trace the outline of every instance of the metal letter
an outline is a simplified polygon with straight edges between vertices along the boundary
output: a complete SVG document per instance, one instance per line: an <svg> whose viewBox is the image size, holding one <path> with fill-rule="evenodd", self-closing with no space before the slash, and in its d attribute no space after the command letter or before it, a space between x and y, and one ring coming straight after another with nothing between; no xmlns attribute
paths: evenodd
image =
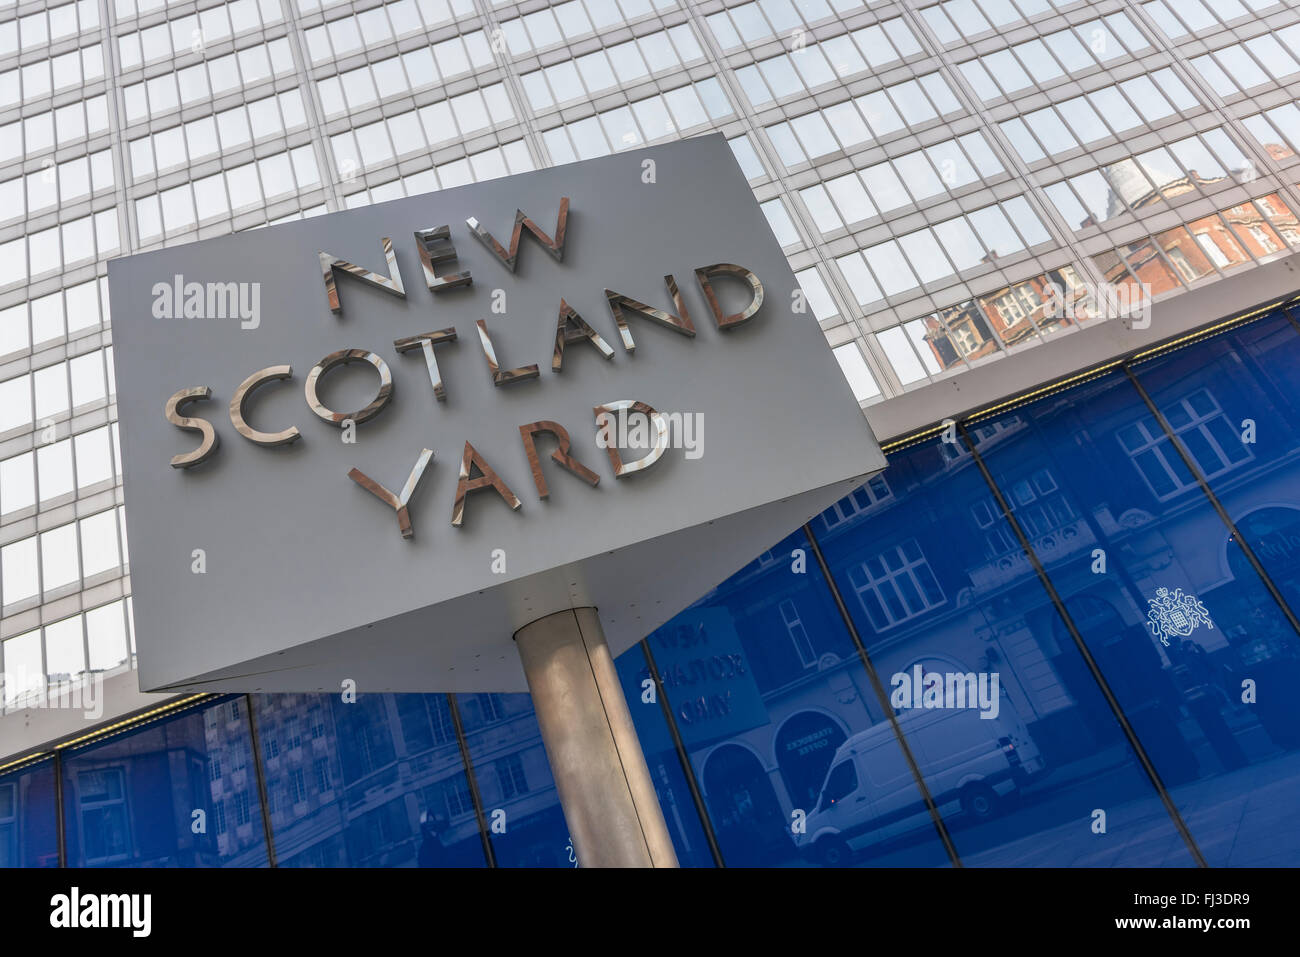
<svg viewBox="0 0 1300 957"><path fill-rule="evenodd" d="M519 429L534 481L541 499L549 498L549 490L541 469L541 465L533 435L544 432L554 434L558 441L558 449L552 452L551 458L558 464L594 487L599 483L599 476L576 460L570 453L571 440L566 430L556 422L548 420L542 420L521 426Z"/></svg>
<svg viewBox="0 0 1300 957"><path fill-rule="evenodd" d="M753 272L743 267L728 263L721 263L695 269L697 280L708 301L719 329L732 329L746 322L754 316L762 305L764 300L764 290L762 284ZM748 283L752 290L753 298L748 307L742 312L724 316L709 278L717 275L728 275Z"/></svg>
<svg viewBox="0 0 1300 957"><path fill-rule="evenodd" d="M165 416L168 422L184 430L197 431L202 434L203 440L199 447L192 452L175 455L170 461L171 468L189 468L202 464L214 455L219 446L219 437L211 423L204 419L193 417L185 417L179 414L179 410L191 401L204 400L211 398L211 389L205 386L181 390L170 396L165 405Z"/></svg>
<svg viewBox="0 0 1300 957"><path fill-rule="evenodd" d="M300 437L299 429L292 426L282 431L274 433L263 432L248 426L246 418L246 406L253 392L266 382L287 379L292 376L291 365L281 365L262 369L243 381L236 391L230 403L229 410L231 421L237 431L246 438L259 445L276 446L291 443Z"/></svg>
<svg viewBox="0 0 1300 957"><path fill-rule="evenodd" d="M426 283L429 289L436 293L447 289L472 285L472 276L468 270L441 277L436 276L435 266L457 261L457 255L454 245L450 239L449 226L443 225L435 228L418 230L414 232L417 248L420 256Z"/></svg>
<svg viewBox="0 0 1300 957"><path fill-rule="evenodd" d="M516 269L520 240L523 230L527 229L556 261L562 261L569 204L569 197L561 197L554 240L545 233L521 210L517 209L508 251L472 216L465 221L475 237L481 242L513 273Z"/></svg>
<svg viewBox="0 0 1300 957"><path fill-rule="evenodd" d="M624 464L616 441L606 443L606 450L616 479L650 467L661 458L668 445L668 427L664 416L645 403L634 400L619 400L595 406L593 410L599 424L602 414L612 415L628 411L647 415L655 427L655 441L649 453L641 459L634 462Z"/></svg>
<svg viewBox="0 0 1300 957"><path fill-rule="evenodd" d="M446 394L434 351L434 345L455 341L458 335L453 327L437 331L394 340L394 346L400 354L422 347L434 395L437 401L446 401Z"/></svg>
<svg viewBox="0 0 1300 957"><path fill-rule="evenodd" d="M560 305L552 364L553 372L562 372L563 357L566 344L585 341L590 342L606 360L613 358L614 351L596 331L562 298Z"/></svg>
<svg viewBox="0 0 1300 957"><path fill-rule="evenodd" d="M427 465L433 457L433 451L426 448L421 453L411 471L399 495L395 495L387 488L369 477L358 469L354 468L349 471L348 477L376 496L395 510L401 536L405 539L413 538L408 509L409 502L423 475Z"/></svg>
<svg viewBox="0 0 1300 957"><path fill-rule="evenodd" d="M498 386L521 380L537 378L540 374L538 365L532 364L507 370L501 370L484 320L477 320L476 324L478 328L481 343L494 385Z"/></svg>
<svg viewBox="0 0 1300 957"><path fill-rule="evenodd" d="M655 308L608 289L605 292L611 312L615 320L626 351L634 352L635 344L623 314L624 309L655 321L666 327L693 338L695 330L674 277L670 274L664 277L669 292L674 302L677 312L677 316Z"/></svg>
<svg viewBox="0 0 1300 957"><path fill-rule="evenodd" d="M370 271L324 252L318 253L328 301L331 311L336 314L341 314L342 309L335 283L334 274L335 270L340 270L366 283L400 298L405 298L404 287L391 240L385 237L381 240L389 272L388 277Z"/></svg>
<svg viewBox="0 0 1300 957"><path fill-rule="evenodd" d="M305 394L312 411L325 421L338 425L349 419L358 424L365 422L379 413L390 400L393 388L390 370L386 363L374 353L363 349L347 349L334 352L321 359L311 370L306 379ZM337 366L360 360L368 362L375 367L380 376L380 386L375 398L364 408L355 412L343 413L333 412L322 404L317 395L317 384L326 372Z"/></svg>
<svg viewBox="0 0 1300 957"><path fill-rule="evenodd" d="M459 528L463 523L466 498L469 492L488 487L494 488L512 510L518 510L522 503L476 451L467 440L460 468L451 524ZM481 473L476 479L469 476L473 467L478 467Z"/></svg>

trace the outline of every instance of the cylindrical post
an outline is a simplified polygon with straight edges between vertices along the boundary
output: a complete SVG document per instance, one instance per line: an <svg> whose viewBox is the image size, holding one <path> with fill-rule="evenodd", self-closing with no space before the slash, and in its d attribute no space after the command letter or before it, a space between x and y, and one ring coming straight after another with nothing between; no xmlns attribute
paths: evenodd
<svg viewBox="0 0 1300 957"><path fill-rule="evenodd" d="M542 738L580 867L677 867L677 859L620 683L595 609L588 607L554 613L523 627L514 635L530 689Z"/></svg>

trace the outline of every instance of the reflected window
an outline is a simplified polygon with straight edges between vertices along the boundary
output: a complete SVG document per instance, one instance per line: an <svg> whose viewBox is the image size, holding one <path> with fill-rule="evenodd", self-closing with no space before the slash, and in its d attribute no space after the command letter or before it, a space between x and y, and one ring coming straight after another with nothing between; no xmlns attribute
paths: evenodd
<svg viewBox="0 0 1300 957"><path fill-rule="evenodd" d="M1252 458L1236 431L1223 414L1216 400L1208 390L1201 389L1163 410L1174 432L1182 441L1205 477L1215 477ZM1151 417L1144 417L1119 430L1117 437L1145 482L1159 501L1167 500L1193 487L1197 484L1168 438Z"/></svg>
<svg viewBox="0 0 1300 957"><path fill-rule="evenodd" d="M848 576L858 599L877 632L891 628L922 614L943 603L946 599L915 539L908 540L849 569Z"/></svg>
<svg viewBox="0 0 1300 957"><path fill-rule="evenodd" d="M821 524L827 531L858 514L884 502L893 496L884 474L875 475L865 484L823 512L821 516Z"/></svg>
<svg viewBox="0 0 1300 957"><path fill-rule="evenodd" d="M78 809L84 842L85 863L90 864L106 864L123 860L129 856L130 842L123 768L108 768L77 774Z"/></svg>

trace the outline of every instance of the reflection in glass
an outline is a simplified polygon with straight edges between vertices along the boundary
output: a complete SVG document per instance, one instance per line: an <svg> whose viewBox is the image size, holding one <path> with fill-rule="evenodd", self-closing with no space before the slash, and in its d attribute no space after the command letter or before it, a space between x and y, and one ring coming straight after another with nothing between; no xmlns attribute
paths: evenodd
<svg viewBox="0 0 1300 957"><path fill-rule="evenodd" d="M529 694L460 694L457 701L496 860L499 867L572 867L567 848L569 838Z"/></svg>
<svg viewBox="0 0 1300 957"><path fill-rule="evenodd" d="M829 864L945 866L949 863L897 743L802 531L781 541L649 637L649 643L727 866ZM876 477L815 521L833 524L887 506L893 494L888 484ZM837 778L827 791L828 775L853 741L869 747L858 789L840 792ZM833 797L854 812L847 825L831 807ZM791 827L797 813L811 824L803 834ZM815 819L844 825L812 826Z"/></svg>
<svg viewBox="0 0 1300 957"><path fill-rule="evenodd" d="M1105 167L1103 171L1106 180L1117 195L1132 209L1138 209L1159 202L1164 198L1164 194L1153 186L1144 173L1142 167L1132 159L1124 159Z"/></svg>
<svg viewBox="0 0 1300 957"><path fill-rule="evenodd" d="M1254 164L1227 134L1222 128L1215 128L1201 134L1202 138L1223 164L1240 182L1249 182L1253 180L1256 172Z"/></svg>
<svg viewBox="0 0 1300 957"><path fill-rule="evenodd" d="M996 351L996 345L988 334L987 328L968 302L962 306L955 306L941 313L910 321L903 326L913 346L929 373L933 374L962 364L962 359L976 360Z"/></svg>
<svg viewBox="0 0 1300 957"><path fill-rule="evenodd" d="M1255 200L1256 204L1265 214L1287 243L1293 246L1300 245L1300 222L1295 211L1291 209L1278 193L1274 192Z"/></svg>
<svg viewBox="0 0 1300 957"><path fill-rule="evenodd" d="M56 867L59 863L53 759L46 759L0 775L0 868L35 867Z"/></svg>
<svg viewBox="0 0 1300 957"><path fill-rule="evenodd" d="M989 466L1002 487L1015 488L1015 474L1049 469L1109 561L1108 571L1098 576L1060 549L1042 555L1047 571L1211 866L1283 863L1300 849L1300 828L1289 811L1300 791L1300 771L1292 757L1300 742L1294 683L1300 675L1300 640L1203 494L1179 452L1125 377L1115 375L1076 390L1066 401L1045 400L1017 413L1033 423L1032 431L988 454ZM1296 417L1300 334L1280 315L1213 338L1137 367L1136 372L1195 467L1215 491L1270 575L1288 584L1294 576L1285 536L1289 521L1282 503L1293 500L1296 483L1283 462L1297 446ZM1247 416L1276 437L1267 445L1244 442L1239 423ZM1209 620L1187 614L1193 606L1167 604L1177 588L1207 611ZM1250 679L1258 696L1243 695L1244 679ZM1265 707L1265 684L1278 689Z"/></svg>
<svg viewBox="0 0 1300 957"><path fill-rule="evenodd" d="M1287 138L1292 149L1300 142L1300 110L1292 103L1288 103L1265 112L1269 122ZM1284 158L1279 156L1274 158Z"/></svg>
<svg viewBox="0 0 1300 957"><path fill-rule="evenodd" d="M980 297L980 306L1002 343L1008 347L1035 340L1035 329L1045 333L1069 326L1072 321L1090 318L1091 306L1086 289L1074 269L1068 265L1061 268Z"/></svg>
<svg viewBox="0 0 1300 957"><path fill-rule="evenodd" d="M258 867L269 863L244 698L232 697L176 714L111 737L63 752L64 827L68 866L109 866ZM206 829L195 833L196 811L201 811Z"/></svg>
<svg viewBox="0 0 1300 957"><path fill-rule="evenodd" d="M1257 259L1262 259L1286 249L1286 245L1278 235L1258 207L1249 201L1222 211L1222 215L1240 245Z"/></svg>
<svg viewBox="0 0 1300 957"><path fill-rule="evenodd" d="M621 655L615 663L636 730L674 846L680 867L713 867L714 862L659 699L651 696L647 701L646 688L651 676L642 645L638 645ZM683 734L683 727L692 727L695 716L694 703L683 700L678 705L674 718ZM670 675L659 674L666 687L676 687L681 675L675 668ZM708 665L714 665L714 656L723 654L722 648L708 648ZM736 669L734 658L718 661L717 667ZM679 664L670 653L666 658L668 665ZM691 677L698 682L698 673Z"/></svg>
<svg viewBox="0 0 1300 957"><path fill-rule="evenodd" d="M1221 270L1227 270L1250 262L1250 257L1239 245L1226 225L1218 215L1210 215L1189 223L1188 228L1198 245L1210 261Z"/></svg>
<svg viewBox="0 0 1300 957"><path fill-rule="evenodd" d="M1083 207L1066 180L1053 184L1047 185L1044 190L1061 216L1072 229L1080 229L1093 224L1092 215Z"/></svg>
<svg viewBox="0 0 1300 957"><path fill-rule="evenodd" d="M1138 156L1135 160L1155 188L1151 202L1157 202L1163 199L1171 199L1193 189L1193 185L1166 149L1158 148ZM1139 203L1129 203L1136 208L1144 204Z"/></svg>
<svg viewBox="0 0 1300 957"><path fill-rule="evenodd" d="M1153 240L1176 270L1181 280L1188 283L1214 273L1214 267L1199 245L1191 237L1184 227L1176 227L1153 236Z"/></svg>
<svg viewBox="0 0 1300 957"><path fill-rule="evenodd" d="M1179 161L1191 179L1204 184L1216 182L1227 176L1227 172L1217 159L1197 137L1189 137L1183 140L1169 144L1169 149Z"/></svg>
<svg viewBox="0 0 1300 957"><path fill-rule="evenodd" d="M893 710L965 865L1187 865L1191 859L1074 644L1061 627L1059 616L964 444L939 440L894 452L882 477L892 495L876 506L842 518L844 503L810 523L874 667L894 694ZM1087 557L1093 541L1081 510L1064 487L1063 469L1017 456L1001 473L1001 489L1045 561ZM860 783L834 763L821 793L844 809L830 812L852 822L848 840L868 853L876 846L862 819L888 835L882 816L907 812L893 800L887 781L903 770L874 756L853 768ZM1034 434L1015 414L974 427L970 438L986 457L1021 445ZM974 695L938 695L927 704L903 692L936 679L944 687L967 678ZM1110 826L1104 844L1090 829L1092 808L1106 807ZM875 746L871 739L860 739L862 751ZM858 811L859 794L870 810Z"/></svg>
<svg viewBox="0 0 1300 957"><path fill-rule="evenodd" d="M1073 177L1069 181L1089 213L1089 225L1101 223L1127 212L1121 197L1096 169L1087 173Z"/></svg>
<svg viewBox="0 0 1300 957"><path fill-rule="evenodd" d="M1275 160L1280 161L1295 155L1294 151L1284 138L1264 114L1258 114L1242 120L1243 124L1259 144L1263 146L1268 155Z"/></svg>
<svg viewBox="0 0 1300 957"><path fill-rule="evenodd" d="M270 820L275 838L278 864L283 867L485 867L477 821L445 694L362 694L349 704L338 695L281 694L256 696L255 702Z"/></svg>

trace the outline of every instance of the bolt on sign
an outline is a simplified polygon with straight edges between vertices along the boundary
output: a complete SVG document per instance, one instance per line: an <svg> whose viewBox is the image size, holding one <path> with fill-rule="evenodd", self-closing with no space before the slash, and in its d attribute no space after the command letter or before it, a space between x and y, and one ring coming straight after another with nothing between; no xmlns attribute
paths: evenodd
<svg viewBox="0 0 1300 957"><path fill-rule="evenodd" d="M143 690L330 691L351 679L360 691L524 691L527 687L511 635L532 620L569 607L596 606L615 655L631 646L778 539L883 467L882 455L724 138L709 136L127 257L110 263L109 278L139 674Z"/></svg>

